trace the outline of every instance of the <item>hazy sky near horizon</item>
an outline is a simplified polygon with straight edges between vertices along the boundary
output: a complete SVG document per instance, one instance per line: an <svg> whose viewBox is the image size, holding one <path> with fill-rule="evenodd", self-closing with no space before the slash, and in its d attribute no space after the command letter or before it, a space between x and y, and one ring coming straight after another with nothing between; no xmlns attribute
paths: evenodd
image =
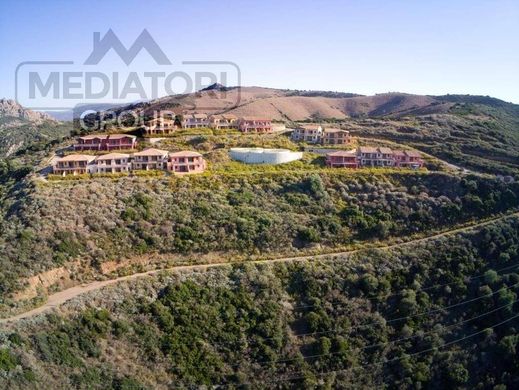
<svg viewBox="0 0 519 390"><path fill-rule="evenodd" d="M48 60L70 60L82 64L92 50L92 33L98 31L102 36L111 28L126 47L130 46L143 29L147 29L175 66L185 60L232 61L241 69L242 84L279 88L325 90L371 94L393 91L434 95L452 93L488 95L519 104L519 0L462 0L410 1L399 0L273 1L213 1L205 0L183 1L97 1L61 1L1 0L0 5L0 97L15 98L14 76L17 65L24 61ZM132 66L139 71L156 70L156 65L148 53L142 51ZM112 51L103 61L101 71L127 67Z"/></svg>

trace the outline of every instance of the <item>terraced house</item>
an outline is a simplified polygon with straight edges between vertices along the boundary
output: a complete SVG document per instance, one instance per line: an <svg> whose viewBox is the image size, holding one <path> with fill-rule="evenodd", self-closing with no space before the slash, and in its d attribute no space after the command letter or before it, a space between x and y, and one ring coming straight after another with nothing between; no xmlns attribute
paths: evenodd
<svg viewBox="0 0 519 390"><path fill-rule="evenodd" d="M114 153L110 153L96 157L94 164L94 168L93 172L98 173L114 173L129 172L131 168L130 158L130 154Z"/></svg>
<svg viewBox="0 0 519 390"><path fill-rule="evenodd" d="M217 130L230 129L238 129L238 119L235 115L229 114L222 114L220 115L211 115L209 118L209 126L213 129Z"/></svg>
<svg viewBox="0 0 519 390"><path fill-rule="evenodd" d="M395 161L392 150L388 148L382 147L379 148L366 146L362 146L358 148L358 157L360 161L360 165L364 167L390 167L395 165Z"/></svg>
<svg viewBox="0 0 519 390"><path fill-rule="evenodd" d="M71 154L58 159L57 159L53 165L53 174L65 176L68 175L78 175L83 174L90 173L92 168L91 163L95 160L95 156L78 154Z"/></svg>
<svg viewBox="0 0 519 390"><path fill-rule="evenodd" d="M329 167L355 168L360 167L390 167L418 169L423 167L424 163L420 153L416 151L400 150L395 150L385 147L379 147L361 146L357 150L343 151L338 151L327 153L326 158L326 165Z"/></svg>
<svg viewBox="0 0 519 390"><path fill-rule="evenodd" d="M358 168L358 159L356 150L349 151L337 151L326 154L326 166L334 168Z"/></svg>
<svg viewBox="0 0 519 390"><path fill-rule="evenodd" d="M169 157L168 162L167 169L176 173L200 173L204 171L206 166L205 161L200 153L195 152L191 151L182 151L176 152L169 153Z"/></svg>
<svg viewBox="0 0 519 390"><path fill-rule="evenodd" d="M175 118L172 116L162 116L151 119L147 122L144 128L146 134L151 135L159 135L170 134L177 130L177 126L175 123Z"/></svg>
<svg viewBox="0 0 519 390"><path fill-rule="evenodd" d="M301 125L294 129L292 136L292 140L299 142L304 142L313 144L332 145L345 145L351 142L349 131L335 128L324 128L319 125Z"/></svg>
<svg viewBox="0 0 519 390"><path fill-rule="evenodd" d="M322 145L345 145L351 143L350 135L349 131L335 128L325 128L322 137Z"/></svg>
<svg viewBox="0 0 519 390"><path fill-rule="evenodd" d="M239 130L245 133L268 133L272 132L272 123L271 119L264 118L258 117L254 117L246 116L248 117L243 117L239 119Z"/></svg>
<svg viewBox="0 0 519 390"><path fill-rule="evenodd" d="M153 148L149 148L142 151L133 154L132 169L139 170L158 170L167 169L168 163L168 151Z"/></svg>
<svg viewBox="0 0 519 390"><path fill-rule="evenodd" d="M322 142L323 130L321 126L309 125L301 125L294 129L291 137L293 141L300 142L304 142L313 144L317 144Z"/></svg>
<svg viewBox="0 0 519 390"><path fill-rule="evenodd" d="M183 118L182 123L182 127L187 129L202 128L209 127L209 119L207 114L186 114Z"/></svg>
<svg viewBox="0 0 519 390"><path fill-rule="evenodd" d="M137 137L129 134L109 134L105 135L88 135L77 138L77 142L74 145L74 150L79 151L100 151L123 150L130 150L135 149L137 142Z"/></svg>
<svg viewBox="0 0 519 390"><path fill-rule="evenodd" d="M415 169L423 167L424 162L420 153L416 151L411 150L403 151L403 157L398 157L395 162L396 167L406 167ZM402 152L400 151L394 151L397 152Z"/></svg>

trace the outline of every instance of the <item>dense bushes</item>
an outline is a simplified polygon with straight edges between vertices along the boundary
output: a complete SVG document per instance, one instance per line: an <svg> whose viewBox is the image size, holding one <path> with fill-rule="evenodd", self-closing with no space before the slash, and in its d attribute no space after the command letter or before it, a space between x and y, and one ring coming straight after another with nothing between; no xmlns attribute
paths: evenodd
<svg viewBox="0 0 519 390"><path fill-rule="evenodd" d="M243 257L260 254L286 254L318 244L329 247L345 246L359 241L397 237L449 226L475 218L481 218L518 206L519 184L478 177L459 178L443 174L383 173L374 174L339 172L322 173L280 173L260 175L186 177L160 180L127 179L116 182L107 179L40 185L24 194L22 203L6 210L3 225L3 250L0 256L6 282L2 287L4 293L12 289L20 275L29 275L80 258L97 266L107 260L121 259L149 252L188 254L231 251Z"/></svg>
<svg viewBox="0 0 519 390"><path fill-rule="evenodd" d="M454 104L447 112L429 115L408 116L397 119L355 119L349 120L348 127L354 129L353 134L362 137L389 140L402 144L406 144L439 158L469 169L503 175L519 175L519 131L519 113L516 106L510 105L506 107L493 107L475 102Z"/></svg>
<svg viewBox="0 0 519 390"><path fill-rule="evenodd" d="M48 316L47 320L19 327L17 338L25 341L10 344L11 351L6 359L0 346L2 364L11 367L15 364L27 372L35 373L33 385L10 372L2 378L13 387L36 387L42 383L59 387L88 388L158 388L171 386L192 387L207 385L296 388L313 388L323 383L332 388L384 387L393 388L490 388L499 385L514 389L518 386L517 329L519 323L517 297L519 290L519 219L512 217L507 220L472 233L452 236L390 250L363 251L349 257L326 262L298 262L270 265L245 265L210 270L202 274L164 276L105 291L104 297L84 298L90 307L105 306L101 309L90 308L69 317Z"/></svg>

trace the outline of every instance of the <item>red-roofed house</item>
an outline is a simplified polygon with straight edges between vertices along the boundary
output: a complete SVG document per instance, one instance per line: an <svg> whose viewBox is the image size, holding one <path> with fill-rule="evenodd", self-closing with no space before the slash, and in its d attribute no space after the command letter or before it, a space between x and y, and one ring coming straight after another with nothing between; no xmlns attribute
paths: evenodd
<svg viewBox="0 0 519 390"><path fill-rule="evenodd" d="M187 129L194 128L202 128L209 127L209 119L207 114L187 114L183 116L182 127Z"/></svg>
<svg viewBox="0 0 519 390"><path fill-rule="evenodd" d="M357 152L359 157L359 161L361 166L374 167L390 167L396 165L393 157L393 153L391 149L386 147L374 148L376 147L360 146Z"/></svg>
<svg viewBox="0 0 519 390"><path fill-rule="evenodd" d="M116 150L128 150L135 149L137 142L136 136L125 134L110 134L108 135L88 135L77 138L77 142L74 146L74 150L81 151L87 150L98 151L107 150L105 151Z"/></svg>
<svg viewBox="0 0 519 390"><path fill-rule="evenodd" d="M309 143L321 143L322 138L323 130L321 126L311 125L301 125L294 129L292 135L292 139L297 142L301 141Z"/></svg>
<svg viewBox="0 0 519 390"><path fill-rule="evenodd" d="M92 171L92 167L91 163L95 160L95 156L87 155L76 154L72 154L63 157L56 160L53 166L53 173L59 175L76 175L89 173Z"/></svg>
<svg viewBox="0 0 519 390"><path fill-rule="evenodd" d="M350 151L337 151L326 154L326 164L328 167L339 168L358 168L358 159L356 150L352 150Z"/></svg>
<svg viewBox="0 0 519 390"><path fill-rule="evenodd" d="M157 117L147 121L145 127L144 127L146 134L155 135L169 134L177 130L177 126L175 123L175 118L168 116L162 117Z"/></svg>
<svg viewBox="0 0 519 390"><path fill-rule="evenodd" d="M419 152L413 151L407 151L395 150L385 147L378 147L361 146L357 150L347 151L339 151L327 153L326 158L326 164L330 167L345 167L349 168L364 167L401 167L417 169L423 167L424 163Z"/></svg>
<svg viewBox="0 0 519 390"><path fill-rule="evenodd" d="M209 118L209 126L213 129L217 130L226 129L238 129L238 119L235 115L229 114L222 114L220 115L211 115Z"/></svg>
<svg viewBox="0 0 519 390"><path fill-rule="evenodd" d="M239 119L239 130L245 133L268 133L272 132L272 124L270 119L263 118L257 117L243 117Z"/></svg>
<svg viewBox="0 0 519 390"><path fill-rule="evenodd" d="M130 154L114 153L110 153L96 157L94 162L95 168L95 173L111 173L128 172L131 166L130 161Z"/></svg>
<svg viewBox="0 0 519 390"><path fill-rule="evenodd" d="M151 148L149 148L142 151L133 154L132 169L139 170L159 170L167 168L168 160L168 151Z"/></svg>
<svg viewBox="0 0 519 390"><path fill-rule="evenodd" d="M422 156L419 152L406 150L405 152L404 150L405 157L405 161L400 162L399 166L404 167L408 167L414 169L418 169L423 167L424 163Z"/></svg>
<svg viewBox="0 0 519 390"><path fill-rule="evenodd" d="M191 151L181 151L179 152L169 153L169 157L167 167L167 169L176 173L200 173L204 171L206 166L205 160L204 160L202 155L199 153Z"/></svg>
<svg viewBox="0 0 519 390"><path fill-rule="evenodd" d="M342 145L349 144L351 141L349 131L340 129L332 128L327 129L325 128L323 133L322 140L322 145Z"/></svg>

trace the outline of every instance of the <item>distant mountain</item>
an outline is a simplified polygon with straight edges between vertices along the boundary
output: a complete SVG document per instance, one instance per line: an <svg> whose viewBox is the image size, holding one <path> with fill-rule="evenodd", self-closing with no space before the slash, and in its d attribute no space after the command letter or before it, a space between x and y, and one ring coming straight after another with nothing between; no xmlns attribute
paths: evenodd
<svg viewBox="0 0 519 390"><path fill-rule="evenodd" d="M23 107L14 100L4 99L0 99L0 158L7 157L13 154L19 150L30 146L34 147L43 145L50 141L62 138L70 133L69 126L63 124L58 121L46 113L33 111Z"/></svg>
<svg viewBox="0 0 519 390"><path fill-rule="evenodd" d="M81 113L88 111L95 111L97 112L102 111L106 111L115 107L121 106L120 104L104 103L99 103L97 104L93 103L90 104L81 104L69 110L53 111L45 111L45 115L46 114L55 119L61 121L71 121L80 117Z"/></svg>
<svg viewBox="0 0 519 390"><path fill-rule="evenodd" d="M30 110L24 108L14 100L1 98L0 101L0 118L4 118L9 117L9 118L18 119L35 123L41 123L45 121L56 121L55 119L46 113L42 112L38 112Z"/></svg>
<svg viewBox="0 0 519 390"><path fill-rule="evenodd" d="M48 115L54 119L60 121L72 121L73 117L73 111L71 110L64 110L60 111L44 111L44 113Z"/></svg>

